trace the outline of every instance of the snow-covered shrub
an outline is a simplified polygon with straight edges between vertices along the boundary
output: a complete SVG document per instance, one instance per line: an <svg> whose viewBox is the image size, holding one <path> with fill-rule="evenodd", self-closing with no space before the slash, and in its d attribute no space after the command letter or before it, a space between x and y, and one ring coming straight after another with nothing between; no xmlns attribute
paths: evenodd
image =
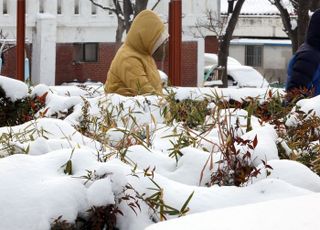
<svg viewBox="0 0 320 230"><path fill-rule="evenodd" d="M295 125L288 125L286 135L282 137L285 139L287 144L291 150L291 153L288 158L297 160L305 165L315 172L320 175L319 158L320 160L320 145L319 141L320 135L320 117L315 114L313 110L308 111L307 113L301 110L297 110L294 115L296 123Z"/></svg>
<svg viewBox="0 0 320 230"><path fill-rule="evenodd" d="M44 107L47 93L42 95L33 97L28 94L22 98L17 99L13 101L11 97L8 96L4 89L0 86L0 127L5 126L11 126L21 124L30 120L34 119L35 115L40 109ZM45 116L45 111L41 115Z"/></svg>
<svg viewBox="0 0 320 230"><path fill-rule="evenodd" d="M0 143L0 151L9 146L12 146L12 157L8 151L0 161L1 183L5 189L1 194L1 214L4 218L0 225L1 229L25 228L58 229L112 229L141 230L153 223L189 214L236 205L240 205L306 194L310 194L309 187L318 189L319 177L313 173L310 177L297 178L302 172L309 172L305 168L288 163L280 166L273 162L269 163L272 159L278 159L277 142L279 135L285 144L290 143L283 133L289 132L279 114L282 112L280 99L269 99L263 105L258 97L244 98L242 102L228 100L224 97L204 97L178 99L174 96L169 104L163 97L151 96L123 97L119 95L105 94L94 96L84 96L83 89L78 93L76 88L72 88L72 93L63 93L68 89L53 90L44 86L38 86L33 89L33 95L41 96L48 91L45 107L40 111L48 117L33 120L18 126L0 127L0 135L6 139L6 143ZM244 92L237 99L241 100L242 95L247 95L250 89L238 90ZM292 146L287 144L288 153ZM257 180L252 179L258 174Z"/></svg>
<svg viewBox="0 0 320 230"><path fill-rule="evenodd" d="M176 100L175 97L174 93L170 93L166 98L168 102L168 103L167 107L164 107L163 112L164 116L167 117L169 123L172 123L173 121L180 122L191 128L196 128L199 126L203 126L206 116L209 112L208 107L209 101L208 99L200 100L196 100L186 99L179 101L181 100Z"/></svg>

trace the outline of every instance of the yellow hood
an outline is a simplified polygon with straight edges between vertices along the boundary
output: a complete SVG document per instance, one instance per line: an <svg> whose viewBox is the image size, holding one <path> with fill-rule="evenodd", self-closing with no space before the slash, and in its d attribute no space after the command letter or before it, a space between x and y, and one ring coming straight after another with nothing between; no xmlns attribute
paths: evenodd
<svg viewBox="0 0 320 230"><path fill-rule="evenodd" d="M127 96L133 96L141 94L155 94L162 95L162 86L160 76L155 62L152 56L153 51L157 45L159 39L161 43L162 34L165 32L165 27L160 18L156 14L149 10L144 10L137 15L132 24L128 34L124 43L118 51L111 64L108 74L105 89L106 93L116 93Z"/></svg>
<svg viewBox="0 0 320 230"><path fill-rule="evenodd" d="M153 12L149 10L145 10L139 13L132 24L126 39L125 43L134 49L151 55L154 47L157 41L165 29L165 27L159 16L158 16Z"/></svg>

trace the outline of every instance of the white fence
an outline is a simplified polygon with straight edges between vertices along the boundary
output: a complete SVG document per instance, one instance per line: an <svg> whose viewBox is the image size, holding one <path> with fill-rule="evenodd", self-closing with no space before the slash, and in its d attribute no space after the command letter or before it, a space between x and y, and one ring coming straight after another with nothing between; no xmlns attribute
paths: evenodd
<svg viewBox="0 0 320 230"><path fill-rule="evenodd" d="M55 17L57 28L57 42L99 42L114 41L117 22L116 16L110 12L102 9L94 5L88 0L26 0L26 35L29 40L32 40L33 32L40 14L43 19L44 15L49 14ZM15 38L17 2L16 0L0 0L0 27L4 32L8 34L8 38ZM95 1L105 6L110 6L110 0L97 0Z"/></svg>
<svg viewBox="0 0 320 230"><path fill-rule="evenodd" d="M85 25L92 22L97 23L114 23L114 16L102 9L94 5L88 0L26 0L26 4L27 24L30 26L34 26L36 19L37 14L42 13L49 13L57 16L57 20L60 25L72 25L74 24ZM1 24L6 23L9 25L14 25L15 20L16 16L17 0L0 0L0 14ZM111 6L111 0L96 0L96 2L104 6Z"/></svg>
<svg viewBox="0 0 320 230"><path fill-rule="evenodd" d="M116 15L109 11L100 8L94 5L88 0L26 0L26 24L27 28L26 33L27 38L31 41L33 35L32 31L36 26L39 14L50 14L56 17L57 33L57 42L110 42L115 41L115 36L117 23L117 19ZM184 33L190 28L194 26L198 17L204 14L207 9L217 11L219 0L182 0ZM16 35L15 27L16 23L17 0L0 0L0 29L8 33L9 38L15 39ZM168 4L170 0L161 0L156 9L156 11L162 15L166 19L168 15ZM101 5L113 8L113 0L94 0ZM148 8L151 8L158 0L149 0Z"/></svg>

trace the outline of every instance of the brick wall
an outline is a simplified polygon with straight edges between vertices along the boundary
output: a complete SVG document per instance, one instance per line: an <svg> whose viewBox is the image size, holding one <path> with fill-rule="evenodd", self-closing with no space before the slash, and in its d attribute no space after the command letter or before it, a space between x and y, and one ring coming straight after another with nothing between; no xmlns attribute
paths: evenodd
<svg viewBox="0 0 320 230"><path fill-rule="evenodd" d="M99 53L98 62L90 63L91 62L73 63L73 55L74 49L72 44L57 44L57 61L56 80L56 84L58 85L64 82L68 82L76 79L82 82L89 78L95 81L100 81L104 83L106 79L108 70L112 60L118 49L120 45L115 43L99 43ZM197 82L197 42L183 42L182 49L182 86L196 86ZM159 61L156 62L159 69L163 70L168 76L168 50L166 53L166 57L163 62Z"/></svg>
<svg viewBox="0 0 320 230"><path fill-rule="evenodd" d="M218 51L218 41L216 37L214 36L206 36L205 39L205 52L208 53L217 53Z"/></svg>
<svg viewBox="0 0 320 230"><path fill-rule="evenodd" d="M182 45L181 62L182 60L181 71L181 86L188 86L193 87L197 86L197 59L198 61L197 54L197 42L190 41L186 42L183 42ZM166 73L168 76L169 70L169 54L167 49L166 53L166 57L163 62L159 61L156 62L159 69Z"/></svg>
<svg viewBox="0 0 320 230"><path fill-rule="evenodd" d="M57 64L56 73L56 84L58 85L64 82L68 82L72 81L76 79L81 82L83 82L89 79L96 81L105 82L107 75L108 70L112 60L117 50L120 46L119 44L111 43L99 43L98 62L80 62L76 63L74 60L74 54L75 50L72 44L57 44L57 51L56 66Z"/></svg>
<svg viewBox="0 0 320 230"><path fill-rule="evenodd" d="M9 77L16 78L16 48L14 45L13 47L6 51L3 55L3 63L1 71L1 75ZM25 48L27 57L30 59L29 63L31 67L31 56L32 45L30 44L26 44ZM31 68L30 69L30 75L31 73Z"/></svg>
<svg viewBox="0 0 320 230"><path fill-rule="evenodd" d="M197 46L197 42L184 42L182 45L182 63L181 80L182 86L197 86L197 67L198 61L197 54L198 56Z"/></svg>
<svg viewBox="0 0 320 230"><path fill-rule="evenodd" d="M89 79L96 81L105 82L110 64L120 45L115 43L99 43L98 62L80 62L78 63L74 62L74 54L75 50L73 44L68 43L62 44L58 44L56 49L57 53L56 58L56 85L60 85L64 82L70 82L76 79L81 82L83 82ZM182 42L182 67L181 74L182 86L196 86L197 82L197 42ZM5 63L3 66L1 74L7 76L15 78L16 74L15 60L16 56L16 50L14 47L4 54ZM162 62L158 61L157 66L168 75L168 52L167 50L165 60ZM26 49L31 65L31 45L28 45Z"/></svg>

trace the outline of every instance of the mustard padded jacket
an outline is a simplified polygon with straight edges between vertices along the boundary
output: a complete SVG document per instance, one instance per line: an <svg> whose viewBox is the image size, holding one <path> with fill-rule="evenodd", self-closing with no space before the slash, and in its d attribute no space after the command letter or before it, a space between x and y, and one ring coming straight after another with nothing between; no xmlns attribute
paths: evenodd
<svg viewBox="0 0 320 230"><path fill-rule="evenodd" d="M160 76L156 65L152 55L152 51L157 41L165 29L164 25L160 18L153 12L149 10L144 10L137 15L132 24L124 43L119 49L114 58L109 69L105 86L106 93L115 93L127 96L134 96L144 94L162 94L162 86Z"/></svg>

